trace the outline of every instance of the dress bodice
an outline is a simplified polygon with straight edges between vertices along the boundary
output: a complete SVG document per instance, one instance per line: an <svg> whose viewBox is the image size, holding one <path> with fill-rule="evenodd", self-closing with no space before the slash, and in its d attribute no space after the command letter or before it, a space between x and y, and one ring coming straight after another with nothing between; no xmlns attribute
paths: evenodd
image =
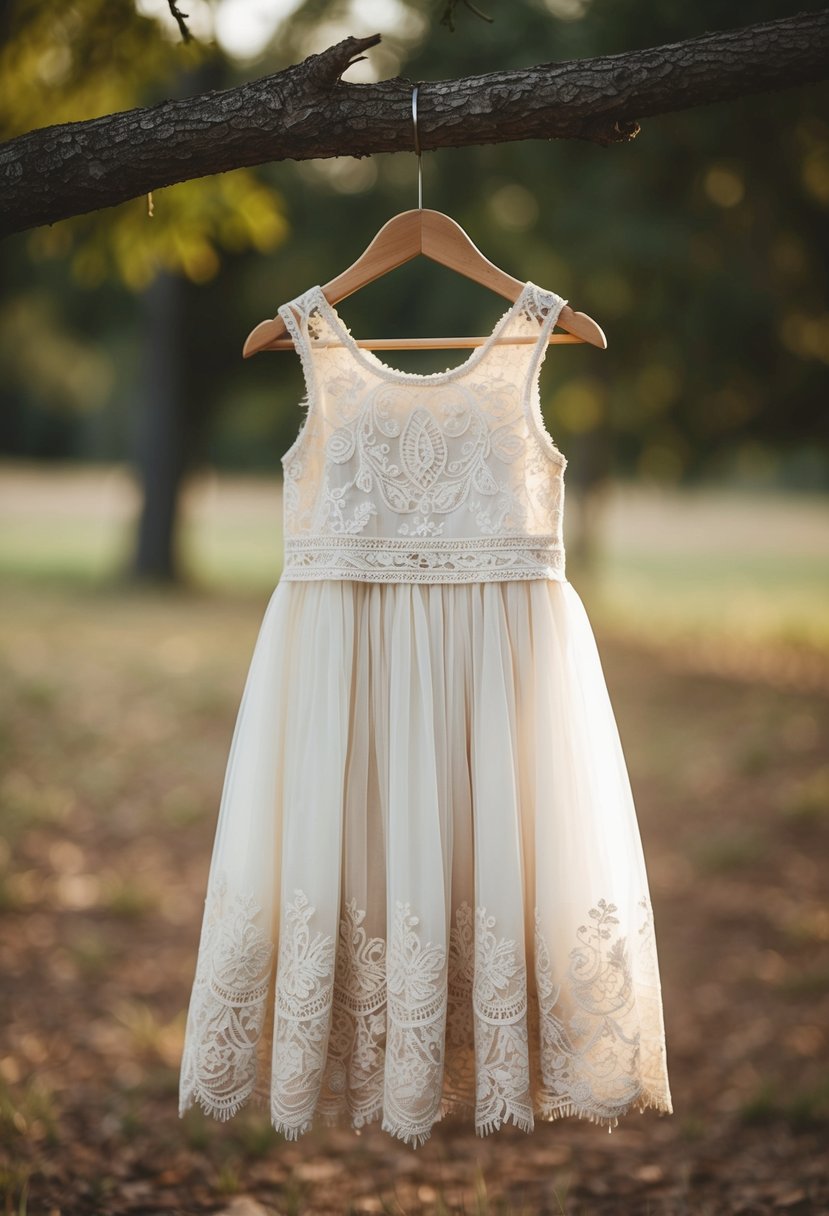
<svg viewBox="0 0 829 1216"><path fill-rule="evenodd" d="M318 285L278 309L301 357L307 388L305 416L299 434L283 458L284 578L436 583L566 578L562 527L565 459L544 427L537 378L550 333L566 300L528 282L485 342L461 365L443 372L420 374L394 370L357 343Z"/></svg>

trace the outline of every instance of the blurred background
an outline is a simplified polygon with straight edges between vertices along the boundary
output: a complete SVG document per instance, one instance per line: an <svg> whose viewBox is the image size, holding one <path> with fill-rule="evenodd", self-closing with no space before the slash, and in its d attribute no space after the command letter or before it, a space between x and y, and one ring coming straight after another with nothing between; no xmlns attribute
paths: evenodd
<svg viewBox="0 0 829 1216"><path fill-rule="evenodd" d="M499 1158L462 1134L410 1156L369 1137L317 1132L299 1147L282 1144L255 1115L217 1129L195 1112L175 1122L176 1073L212 836L234 716L263 609L281 571L281 463L302 422L300 361L289 351L241 357L246 334L285 301L345 269L393 213L417 205L415 155L270 164L160 189L123 205L26 232L0 243L0 578L2 582L0 937L7 987L0 1047L0 1180L8 1210L73 1212L237 1209L244 1198L268 1211L322 1211L348 1188L350 1210L382 1210L386 1169L405 1173L405 1212L529 1202L531 1211L610 1212L623 1193L640 1212L767 1210L813 1204L828 1185L817 1146L829 1122L829 918L821 888L829 813L826 700L829 692L829 300L829 85L824 83L651 118L630 145L532 141L424 154L424 204L454 215L488 257L514 275L556 291L603 326L609 347L552 346L541 376L546 427L567 456L567 569L594 622L637 798L662 950L676 1116L604 1135L569 1123L543 1129L531 1146L505 1132ZM479 7L393 0L188 0L186 44L164 0L18 0L0 7L0 137L222 88L274 72L350 34L384 36L347 78L432 80L634 49L791 14L804 7L779 1L481 0ZM504 309L501 299L421 258L346 300L339 310L357 335L485 333ZM446 367L446 353L393 352L394 365L421 372Z"/></svg>

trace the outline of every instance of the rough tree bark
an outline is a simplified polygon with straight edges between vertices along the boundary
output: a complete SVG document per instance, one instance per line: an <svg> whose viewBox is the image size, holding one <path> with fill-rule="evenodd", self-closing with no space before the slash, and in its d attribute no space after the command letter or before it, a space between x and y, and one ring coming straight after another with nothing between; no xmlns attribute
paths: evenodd
<svg viewBox="0 0 829 1216"><path fill-rule="evenodd" d="M284 71L232 89L164 102L83 122L55 125L26 134L0 145L0 236L117 204L174 183L269 161L367 155L380 152L412 150L411 83L398 77L375 84L354 85L340 80L342 73L381 39L379 35L349 39ZM829 11L817 11L635 52L422 84L418 102L420 137L424 150L531 139L576 138L606 144L630 140L639 132L638 119L762 91L809 83L829 77Z"/></svg>

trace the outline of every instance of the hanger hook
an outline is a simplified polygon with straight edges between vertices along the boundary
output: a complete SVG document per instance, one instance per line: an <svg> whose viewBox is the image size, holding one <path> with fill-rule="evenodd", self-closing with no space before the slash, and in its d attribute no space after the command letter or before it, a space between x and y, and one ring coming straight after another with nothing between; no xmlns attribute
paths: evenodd
<svg viewBox="0 0 829 1216"><path fill-rule="evenodd" d="M422 209L423 203L422 174L422 156L419 138L417 111L417 100L419 84L415 84L413 88L412 101L412 111L414 142L414 149L417 157L418 175L418 209Z"/></svg>

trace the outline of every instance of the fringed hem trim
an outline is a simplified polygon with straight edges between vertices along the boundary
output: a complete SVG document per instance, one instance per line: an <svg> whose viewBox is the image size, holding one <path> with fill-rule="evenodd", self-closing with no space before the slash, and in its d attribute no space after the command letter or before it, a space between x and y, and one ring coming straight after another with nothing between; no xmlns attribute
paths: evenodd
<svg viewBox="0 0 829 1216"><path fill-rule="evenodd" d="M426 1143L431 1134L431 1128L422 1131L391 1122L383 1117L381 1124L381 1130L416 1149Z"/></svg>
<svg viewBox="0 0 829 1216"><path fill-rule="evenodd" d="M187 1111L194 1107L198 1107L207 1115L221 1122L226 1122L237 1116L247 1106L259 1106L263 1105L262 1101L257 1102L254 1096L250 1094L236 1099L228 1105L221 1105L211 1100L207 1095L197 1092L180 1098L178 1112L179 1118L183 1118Z"/></svg>
<svg viewBox="0 0 829 1216"><path fill-rule="evenodd" d="M284 1120L271 1118L271 1122L275 1131L283 1136L286 1141L296 1141L312 1129L313 1124L313 1120L306 1120L299 1124L295 1125L288 1124Z"/></svg>
<svg viewBox="0 0 829 1216"><path fill-rule="evenodd" d="M364 1128L380 1122L381 1130L416 1149L427 1142L435 1124L447 1118L467 1116L474 1119L474 1103L459 1097L443 1098L432 1127L423 1131L392 1122L384 1117L382 1105L356 1118L346 1112L320 1112L296 1125L289 1124L271 1112L270 1122L276 1132L289 1141L295 1141L313 1129L318 1123L330 1128L349 1126L359 1136ZM533 1132L535 1119L550 1123L568 1116L607 1127L609 1134L626 1115L651 1109L662 1115L674 1114L670 1097L645 1093L612 1115L605 1115L570 1101L556 1104L542 1103L531 1113L511 1109L502 1116L495 1116L483 1122L475 1121L475 1133L482 1138L494 1134L509 1123L528 1135ZM236 1116L245 1106L267 1109L267 1103L255 1093L226 1106L219 1106L203 1094L195 1093L181 1099L179 1105L180 1119L192 1106L198 1106L208 1115L224 1123Z"/></svg>
<svg viewBox="0 0 829 1216"><path fill-rule="evenodd" d="M480 1122L476 1120L475 1129L477 1135L482 1138L498 1131L504 1126L511 1123L522 1131L528 1134L534 1130L534 1121L532 1112L526 1113L510 1109L502 1116L495 1116Z"/></svg>
<svg viewBox="0 0 829 1216"><path fill-rule="evenodd" d="M334 1110L322 1110L317 1113L317 1117L324 1126L331 1128L340 1127L344 1125L350 1125L358 1133L365 1127L382 1118L383 1114L383 1103L382 1098L367 1110L356 1112L350 1112L345 1108Z"/></svg>
<svg viewBox="0 0 829 1216"><path fill-rule="evenodd" d="M237 1095L232 1102L223 1103L216 1100L208 1093L198 1090L179 1091L179 1105L178 1112L181 1119L192 1107L198 1107L207 1115L221 1122L226 1122L246 1110L271 1115L271 1095L263 1088L255 1087L246 1094Z"/></svg>
<svg viewBox="0 0 829 1216"><path fill-rule="evenodd" d="M542 1104L537 1117L545 1122L552 1122L565 1117L572 1117L592 1122L600 1126L607 1126L609 1132L619 1125L619 1120L629 1114L638 1112L643 1115L649 1108L661 1114L674 1114L670 1098L654 1094L645 1093L636 1098L612 1115L605 1115L579 1105L571 1101L553 1106Z"/></svg>

